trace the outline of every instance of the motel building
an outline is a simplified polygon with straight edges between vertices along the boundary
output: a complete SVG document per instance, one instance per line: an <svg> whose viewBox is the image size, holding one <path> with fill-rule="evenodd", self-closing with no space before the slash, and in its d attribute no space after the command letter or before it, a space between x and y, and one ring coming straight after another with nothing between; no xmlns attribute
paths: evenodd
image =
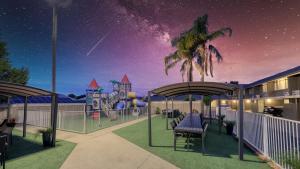
<svg viewBox="0 0 300 169"><path fill-rule="evenodd" d="M244 102L244 106L245 112L256 113L263 113L265 106L269 107L270 106L277 108L279 108L283 110L282 114L283 118L295 120L300 120L300 66L284 71L263 79L258 80L252 83L244 85L245 93ZM222 105L228 105L231 109L236 110L238 105L238 101L234 99L230 100L222 100Z"/></svg>

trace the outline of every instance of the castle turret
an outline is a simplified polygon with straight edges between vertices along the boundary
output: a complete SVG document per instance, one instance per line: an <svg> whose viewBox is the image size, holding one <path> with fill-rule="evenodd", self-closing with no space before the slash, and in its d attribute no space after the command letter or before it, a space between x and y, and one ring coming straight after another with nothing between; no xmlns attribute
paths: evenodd
<svg viewBox="0 0 300 169"><path fill-rule="evenodd" d="M100 89L101 89L96 80L94 78L90 83L87 90L86 91L86 102L88 110L99 110L100 108L101 91Z"/></svg>
<svg viewBox="0 0 300 169"><path fill-rule="evenodd" d="M123 99L127 99L127 93L130 92L131 92L132 88L131 89L131 84L126 74L125 74L122 79L120 85L120 90L119 88L120 92L119 90L120 99L125 100Z"/></svg>

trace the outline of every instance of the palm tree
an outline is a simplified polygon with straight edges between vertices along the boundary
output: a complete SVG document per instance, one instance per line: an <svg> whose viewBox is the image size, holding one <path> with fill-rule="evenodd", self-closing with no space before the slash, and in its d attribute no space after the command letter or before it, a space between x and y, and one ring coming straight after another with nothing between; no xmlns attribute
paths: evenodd
<svg viewBox="0 0 300 169"><path fill-rule="evenodd" d="M208 76L208 71L213 78L213 56L216 56L217 62L221 62L223 59L223 57L215 46L211 44L211 40L212 41L227 34L231 37L232 29L228 27L220 29L211 33L208 30L208 15L204 15L197 18L194 22L192 28L187 31L182 33L179 37L174 38L172 41L172 46L178 48L175 52L165 57L165 71L168 75L168 70L176 65L177 63L182 62L180 71L183 77L186 72L187 76L187 81L193 81L192 73L195 67L201 75L201 81L205 81L204 80L205 75Z"/></svg>
<svg viewBox="0 0 300 169"><path fill-rule="evenodd" d="M177 50L173 53L169 55L164 58L165 64L165 72L167 76L168 74L168 70L173 67L178 64L176 63L182 62L182 64L180 70L184 82L184 77L185 73L187 77L187 81L191 82L192 80L193 82L193 75L192 75L196 62L195 56L192 51L190 46L192 43L190 42L193 42L192 34L188 33L187 35L182 37L176 44L176 46Z"/></svg>

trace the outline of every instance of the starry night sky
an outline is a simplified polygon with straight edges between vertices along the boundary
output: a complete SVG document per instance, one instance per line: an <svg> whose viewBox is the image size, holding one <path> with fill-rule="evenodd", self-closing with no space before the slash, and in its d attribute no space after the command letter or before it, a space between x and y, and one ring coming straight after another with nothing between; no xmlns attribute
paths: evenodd
<svg viewBox="0 0 300 169"><path fill-rule="evenodd" d="M237 80L244 84L299 65L300 61L300 0L294 0L202 0L72 0L65 0L68 2L59 9L58 28L58 48L57 87L59 93L83 93L92 78L95 78L106 91L111 91L109 80L120 80L125 72L133 84L133 89L140 94L144 94L148 90L167 84L175 82L181 82L181 76L178 69L172 69L168 77L164 73L163 57L167 55L174 50L170 45L170 40L181 32L189 28L197 17L206 13L209 15L209 31L228 26L233 29L233 36L229 38L222 38L214 42L224 57L223 63L219 64L215 63L215 77L207 80L223 82L233 80ZM1 39L7 42L11 60L13 65L19 67L24 66L30 68L30 85L50 90L51 78L51 24L52 10L48 0L0 0L0 33ZM199 81L199 75L194 73L195 79Z"/></svg>

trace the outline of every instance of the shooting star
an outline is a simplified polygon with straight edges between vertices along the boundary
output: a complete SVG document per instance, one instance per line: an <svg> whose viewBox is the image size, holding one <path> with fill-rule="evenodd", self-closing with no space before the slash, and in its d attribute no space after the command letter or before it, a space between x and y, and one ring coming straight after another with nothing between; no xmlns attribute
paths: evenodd
<svg viewBox="0 0 300 169"><path fill-rule="evenodd" d="M108 32L108 33L104 35L101 39L99 39L95 45L87 52L86 56L88 56L97 48L99 44L105 40L106 38L111 32Z"/></svg>

